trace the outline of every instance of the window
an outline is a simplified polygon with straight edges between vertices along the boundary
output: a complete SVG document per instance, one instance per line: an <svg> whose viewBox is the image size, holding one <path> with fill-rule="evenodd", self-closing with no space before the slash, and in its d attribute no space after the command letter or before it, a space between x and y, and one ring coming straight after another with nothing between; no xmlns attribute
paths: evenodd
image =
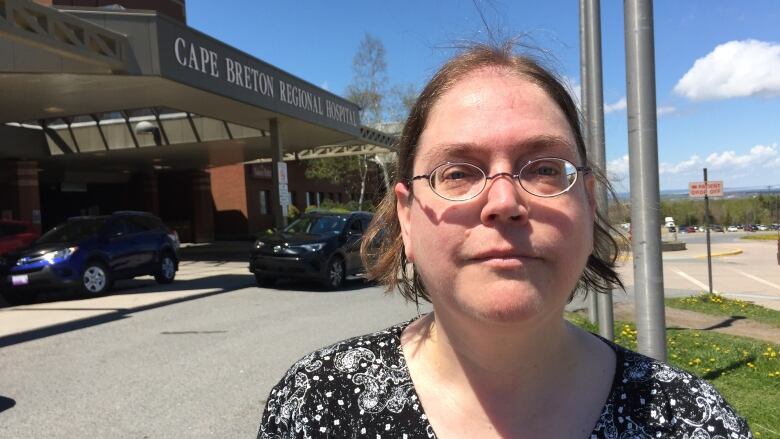
<svg viewBox="0 0 780 439"><path fill-rule="evenodd" d="M116 237L124 235L127 233L126 225L124 221L120 219L117 219L108 224L105 230L106 235L109 237Z"/></svg>
<svg viewBox="0 0 780 439"><path fill-rule="evenodd" d="M133 234L148 231L136 218L125 218L121 221L125 222L126 228L128 234Z"/></svg>
<svg viewBox="0 0 780 439"><path fill-rule="evenodd" d="M372 219L371 217L361 217L360 221L361 221L363 229L363 230L367 230L370 223Z"/></svg>
<svg viewBox="0 0 780 439"><path fill-rule="evenodd" d="M24 233L28 230L24 225L18 224L0 224L0 236L9 236Z"/></svg>
<svg viewBox="0 0 780 439"><path fill-rule="evenodd" d="M312 205L312 193L310 192L306 192L305 197L305 207Z"/></svg>
<svg viewBox="0 0 780 439"><path fill-rule="evenodd" d="M264 215L268 215L269 213L269 199L270 197L268 191L260 191L259 194L260 210L260 214Z"/></svg>
<svg viewBox="0 0 780 439"><path fill-rule="evenodd" d="M359 234L362 234L363 229L362 231L361 223L359 219L354 219L351 223L349 227L349 231L352 232Z"/></svg>
<svg viewBox="0 0 780 439"><path fill-rule="evenodd" d="M149 216L142 216L138 215L140 216L135 216L131 217L131 221L140 225L145 231L149 231L163 228L161 221L156 218Z"/></svg>

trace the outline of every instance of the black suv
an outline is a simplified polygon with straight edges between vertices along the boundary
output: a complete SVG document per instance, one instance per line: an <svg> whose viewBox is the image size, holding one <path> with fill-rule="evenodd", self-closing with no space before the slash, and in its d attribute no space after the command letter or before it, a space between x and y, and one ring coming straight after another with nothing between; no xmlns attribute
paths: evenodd
<svg viewBox="0 0 780 439"><path fill-rule="evenodd" d="M314 212L306 213L284 228L282 232L260 238L255 243L251 253L249 270L254 274L259 286L270 286L279 278L305 278L319 280L327 289L337 289L341 287L347 275L359 273L364 270L360 255L360 246L363 235L373 217L372 213L364 212L337 213L336 212Z"/></svg>
<svg viewBox="0 0 780 439"><path fill-rule="evenodd" d="M46 233L28 247L5 257L0 262L0 292L11 304L31 302L39 291L62 289L74 289L91 296L100 295L108 291L115 280L153 274L158 283L169 283L173 281L178 268L179 254L179 242L177 233L167 227L156 216L143 212L123 211L107 216L88 216L71 218Z"/></svg>

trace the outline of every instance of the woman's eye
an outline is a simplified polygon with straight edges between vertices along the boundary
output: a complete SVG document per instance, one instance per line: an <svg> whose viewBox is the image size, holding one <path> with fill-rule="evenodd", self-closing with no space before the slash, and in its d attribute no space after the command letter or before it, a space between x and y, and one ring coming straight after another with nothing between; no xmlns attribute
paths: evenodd
<svg viewBox="0 0 780 439"><path fill-rule="evenodd" d="M456 180L460 179L465 178L465 174L461 171L453 171L446 174L445 179L452 180Z"/></svg>
<svg viewBox="0 0 780 439"><path fill-rule="evenodd" d="M554 176L559 175L560 172L556 168L549 166L542 166L537 169L537 174L544 176Z"/></svg>
<svg viewBox="0 0 780 439"><path fill-rule="evenodd" d="M467 179L472 179L476 177L479 172L475 169L473 170L466 167L450 167L442 171L441 176L442 180L449 181L457 181Z"/></svg>

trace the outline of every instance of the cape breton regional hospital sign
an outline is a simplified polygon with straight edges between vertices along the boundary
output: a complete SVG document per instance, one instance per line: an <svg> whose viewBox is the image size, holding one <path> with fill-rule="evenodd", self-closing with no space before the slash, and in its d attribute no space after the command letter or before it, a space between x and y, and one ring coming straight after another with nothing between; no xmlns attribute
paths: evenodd
<svg viewBox="0 0 780 439"><path fill-rule="evenodd" d="M308 83L268 64L188 28L165 26L158 29L161 72L166 77L280 113L314 123L331 127L343 132L359 133L360 120L357 105ZM168 55L162 52L167 49Z"/></svg>

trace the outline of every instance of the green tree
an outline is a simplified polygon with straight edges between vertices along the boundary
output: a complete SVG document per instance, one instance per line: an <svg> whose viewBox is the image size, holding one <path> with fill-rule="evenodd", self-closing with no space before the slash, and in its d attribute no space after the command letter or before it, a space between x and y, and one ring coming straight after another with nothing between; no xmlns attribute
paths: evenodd
<svg viewBox="0 0 780 439"><path fill-rule="evenodd" d="M388 92L387 83L387 67L384 43L366 32L360 43L352 62L353 79L346 89L346 98L359 106L361 122L381 130L381 124L386 114L386 97L389 92L393 99L405 105L412 99L404 88L393 89ZM320 178L335 184L340 184L344 186L351 199L357 198L359 208L363 208L369 164L376 163L386 185L389 185L389 170L394 169L392 157L356 155L357 156L316 159L307 164L306 174L307 178Z"/></svg>

